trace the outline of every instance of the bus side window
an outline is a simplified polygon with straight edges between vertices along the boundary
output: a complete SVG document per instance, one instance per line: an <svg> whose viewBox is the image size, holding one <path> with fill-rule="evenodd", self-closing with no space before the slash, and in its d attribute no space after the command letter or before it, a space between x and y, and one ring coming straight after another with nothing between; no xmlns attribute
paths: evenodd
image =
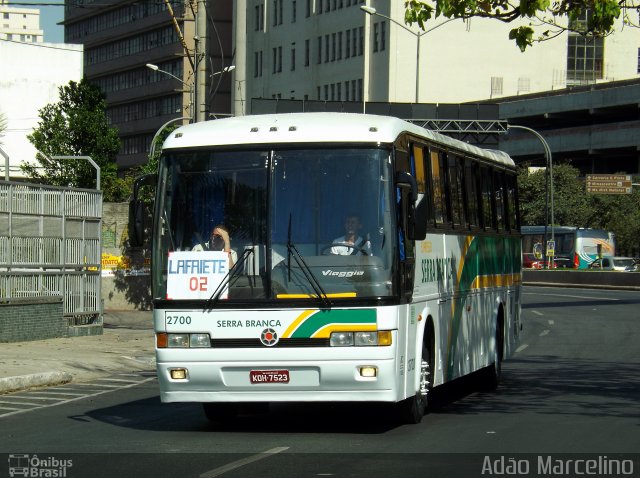
<svg viewBox="0 0 640 478"><path fill-rule="evenodd" d="M466 226L466 221L464 205L464 194L463 171L461 158L450 153L447 153L449 173L452 220L454 226Z"/></svg>
<svg viewBox="0 0 640 478"><path fill-rule="evenodd" d="M467 202L467 215L468 221L471 227L476 227L480 226L480 221L478 193L477 181L478 177L477 169L477 165L468 159L465 159L465 173L464 177L465 181L466 196Z"/></svg>
<svg viewBox="0 0 640 478"><path fill-rule="evenodd" d="M517 177L513 174L506 174L506 196L507 216L509 229L514 232L519 230L518 220L517 219L518 215L517 206Z"/></svg>
<svg viewBox="0 0 640 478"><path fill-rule="evenodd" d="M495 222L498 231L502 231L505 230L505 198L504 177L504 173L495 170L493 176L495 208L496 213Z"/></svg>
<svg viewBox="0 0 640 478"><path fill-rule="evenodd" d="M494 218L494 194L492 170L485 166L481 166L480 169L481 187L482 201L481 205L482 209L483 226L485 230L490 230L495 229Z"/></svg>
<svg viewBox="0 0 640 478"><path fill-rule="evenodd" d="M444 158L442 152L437 150L430 150L430 157L431 187L431 192L433 200L433 207L435 223L440 225L444 224L446 217L446 188L444 162Z"/></svg>

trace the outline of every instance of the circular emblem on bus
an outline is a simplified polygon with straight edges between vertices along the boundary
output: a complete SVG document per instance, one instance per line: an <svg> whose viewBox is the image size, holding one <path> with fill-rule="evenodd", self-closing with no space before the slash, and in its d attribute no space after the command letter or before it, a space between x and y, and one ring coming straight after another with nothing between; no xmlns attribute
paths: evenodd
<svg viewBox="0 0 640 478"><path fill-rule="evenodd" d="M278 342L279 338L275 330L270 328L267 328L262 331L260 339L262 344L266 346L273 346Z"/></svg>

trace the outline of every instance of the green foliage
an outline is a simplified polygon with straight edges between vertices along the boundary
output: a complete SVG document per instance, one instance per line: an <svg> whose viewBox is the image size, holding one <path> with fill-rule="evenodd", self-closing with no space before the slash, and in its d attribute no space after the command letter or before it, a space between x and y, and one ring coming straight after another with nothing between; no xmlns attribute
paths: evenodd
<svg viewBox="0 0 640 478"><path fill-rule="evenodd" d="M121 201L128 198L127 179L118 178L117 173L116 156L120 148L120 142L117 129L109 125L105 114L106 104L103 94L98 87L83 79L79 83L71 81L66 85L59 88L60 101L47 105L39 111L40 121L38 126L28 138L38 151L35 163L26 163L21 166L22 171L33 181L61 186L67 186L83 188L96 188L96 171L87 160L72 159L52 159L53 156L89 156L100 166L101 186L106 201Z"/></svg>
<svg viewBox="0 0 640 478"><path fill-rule="evenodd" d="M554 205L554 225L600 228L613 232L616 236L616 251L628 254L640 250L640 191L636 187L631 195L601 195L586 193L584 181L577 169L567 164L558 164L553 167ZM519 168L518 179L521 221L523 225L545 225L545 193L546 171L540 170L530 174L526 165ZM549 214L549 225L551 219Z"/></svg>
<svg viewBox="0 0 640 478"><path fill-rule="evenodd" d="M628 26L638 26L637 22L630 22L629 12L639 12L640 4L635 0L554 0L521 0L517 2L510 2L506 0L431 0L427 1L407 0L405 4L405 23L410 24L417 23L424 31L426 22L439 17L467 19L475 17L490 18L509 23L516 21L524 21L529 23L510 30L509 37L523 51L535 42L544 41L565 30L570 30L586 36L605 36L611 32L617 19L623 14ZM586 22L576 22L587 10L590 14ZM545 29L536 38L534 27ZM570 28L566 24L564 18L570 19ZM553 34L549 28L554 30Z"/></svg>

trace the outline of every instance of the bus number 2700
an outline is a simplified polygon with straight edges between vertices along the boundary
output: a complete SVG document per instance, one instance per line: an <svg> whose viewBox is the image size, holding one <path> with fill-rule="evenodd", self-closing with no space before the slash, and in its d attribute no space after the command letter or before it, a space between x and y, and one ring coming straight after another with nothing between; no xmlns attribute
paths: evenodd
<svg viewBox="0 0 640 478"><path fill-rule="evenodd" d="M169 325L187 325L191 324L191 317L189 316L172 316L168 315L167 317L166 315L166 324Z"/></svg>

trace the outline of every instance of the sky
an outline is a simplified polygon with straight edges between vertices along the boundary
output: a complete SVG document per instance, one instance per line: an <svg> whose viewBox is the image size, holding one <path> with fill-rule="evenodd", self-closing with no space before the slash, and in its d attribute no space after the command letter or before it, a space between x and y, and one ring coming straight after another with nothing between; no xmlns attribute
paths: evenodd
<svg viewBox="0 0 640 478"><path fill-rule="evenodd" d="M28 8L36 8L40 10L40 27L44 32L44 41L52 43L64 43L64 28L56 24L64 19L64 4L63 0L20 0L14 1L10 0L9 4L13 6ZM39 4L48 4L42 6Z"/></svg>

